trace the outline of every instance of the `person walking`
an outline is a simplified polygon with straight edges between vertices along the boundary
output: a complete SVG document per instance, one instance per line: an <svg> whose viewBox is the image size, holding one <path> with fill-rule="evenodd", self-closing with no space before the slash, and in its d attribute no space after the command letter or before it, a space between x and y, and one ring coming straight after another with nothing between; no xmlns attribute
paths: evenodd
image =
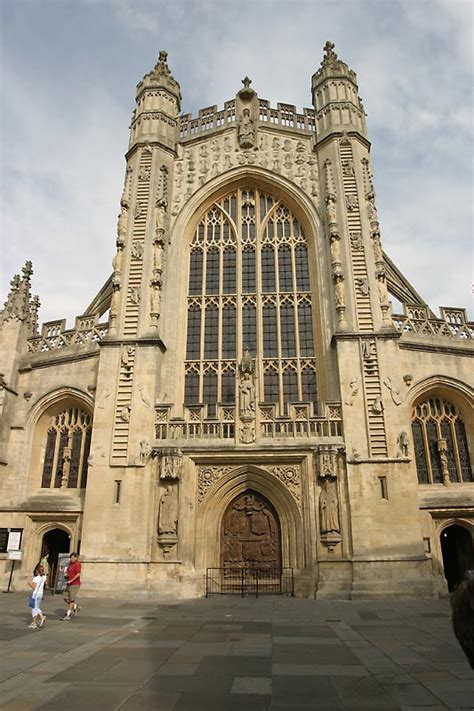
<svg viewBox="0 0 474 711"><path fill-rule="evenodd" d="M70 620L72 616L76 617L78 612L81 608L78 606L77 601L81 583L80 575L81 573L81 563L79 562L77 553L73 552L70 555L70 562L66 570L66 575L67 579L66 583L66 587L64 591L64 600L68 606L62 620Z"/></svg>
<svg viewBox="0 0 474 711"><path fill-rule="evenodd" d="M40 607L41 601L42 601L46 577L43 565L39 564L35 568L32 580L28 583L33 592L30 595L29 605L31 608L32 620L29 626L32 629L42 629L46 621L46 617L43 613Z"/></svg>

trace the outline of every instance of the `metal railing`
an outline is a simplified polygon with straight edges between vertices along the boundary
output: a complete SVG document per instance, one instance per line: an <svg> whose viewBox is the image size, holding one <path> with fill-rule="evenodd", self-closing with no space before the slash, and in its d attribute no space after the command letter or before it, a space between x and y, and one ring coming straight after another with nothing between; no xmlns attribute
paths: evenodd
<svg viewBox="0 0 474 711"><path fill-rule="evenodd" d="M206 597L213 595L239 595L243 597L247 595L258 597L262 595L283 595L294 596L294 586L293 569L289 567L264 569L254 568L247 569L241 568L206 568Z"/></svg>

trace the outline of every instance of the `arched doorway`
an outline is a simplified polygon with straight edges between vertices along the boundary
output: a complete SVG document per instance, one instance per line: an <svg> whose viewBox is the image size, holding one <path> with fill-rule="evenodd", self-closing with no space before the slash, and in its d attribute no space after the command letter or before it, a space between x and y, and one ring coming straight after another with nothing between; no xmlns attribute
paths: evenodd
<svg viewBox="0 0 474 711"><path fill-rule="evenodd" d="M53 587L56 575L59 553L68 553L70 550L70 537L67 532L59 528L55 528L45 533L43 537L41 557L47 556L49 567L48 581L47 582L49 587Z"/></svg>
<svg viewBox="0 0 474 711"><path fill-rule="evenodd" d="M449 591L452 592L456 587L464 575L464 572L474 565L474 551L471 536L468 530L461 526L453 524L444 529L441 533L440 537L445 577L447 581Z"/></svg>
<svg viewBox="0 0 474 711"><path fill-rule="evenodd" d="M261 494L253 490L249 489L233 499L227 508L222 519L221 536L221 567L230 573L241 571L251 571L268 572L281 569L281 540L280 525L277 513L271 503Z"/></svg>

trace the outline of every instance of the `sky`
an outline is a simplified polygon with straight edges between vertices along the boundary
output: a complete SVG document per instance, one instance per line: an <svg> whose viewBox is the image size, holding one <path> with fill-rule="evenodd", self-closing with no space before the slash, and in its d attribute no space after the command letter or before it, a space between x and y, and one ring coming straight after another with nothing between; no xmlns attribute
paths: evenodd
<svg viewBox="0 0 474 711"><path fill-rule="evenodd" d="M169 67L181 86L183 112L197 115L198 109L234 98L244 76L249 75L260 98L294 104L300 109L311 106L311 76L319 67L326 39L335 42L337 55L356 71L367 116L383 248L435 311L439 305L466 307L472 319L473 167L473 6L472 0L251 0L0 0L1 79L0 170L0 307L7 295L10 280L28 258L33 262L32 290L41 298L40 321L66 318L70 328L111 273L111 260L115 251L115 233L136 84L156 63L160 49L167 49Z"/></svg>

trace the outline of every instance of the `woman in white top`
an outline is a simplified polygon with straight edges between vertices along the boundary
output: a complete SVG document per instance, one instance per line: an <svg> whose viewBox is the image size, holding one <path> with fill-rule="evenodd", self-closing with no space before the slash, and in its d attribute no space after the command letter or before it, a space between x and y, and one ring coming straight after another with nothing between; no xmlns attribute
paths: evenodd
<svg viewBox="0 0 474 711"><path fill-rule="evenodd" d="M46 621L46 617L40 608L41 601L43 597L44 588L46 579L44 568L40 563L35 569L32 580L28 584L33 591L30 595L34 602L34 606L31 610L32 616L32 621L29 627L33 629L38 629L42 628Z"/></svg>

